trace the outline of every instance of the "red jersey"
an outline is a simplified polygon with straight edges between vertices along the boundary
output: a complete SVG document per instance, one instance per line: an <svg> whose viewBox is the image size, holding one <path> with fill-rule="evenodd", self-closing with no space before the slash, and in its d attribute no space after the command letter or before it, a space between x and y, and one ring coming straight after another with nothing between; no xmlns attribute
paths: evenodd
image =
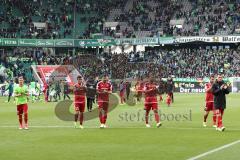
<svg viewBox="0 0 240 160"><path fill-rule="evenodd" d="M157 97L157 93L158 89L157 91L157 85L153 83L154 84L148 83L146 85L145 83L144 89L145 93L145 97Z"/></svg>
<svg viewBox="0 0 240 160"><path fill-rule="evenodd" d="M105 92L104 94L104 91L108 91L108 92L112 91L112 86L110 82L105 82L101 81L97 84L98 98L98 102L108 102L109 100L109 93Z"/></svg>
<svg viewBox="0 0 240 160"><path fill-rule="evenodd" d="M141 94L142 93L144 88L144 84L142 83L138 83L135 85L135 89L137 93L137 94Z"/></svg>
<svg viewBox="0 0 240 160"><path fill-rule="evenodd" d="M86 86L82 83L80 84L78 83L74 85L74 99L75 103L84 103L85 101L86 90Z"/></svg>
<svg viewBox="0 0 240 160"><path fill-rule="evenodd" d="M205 85L206 95L206 99L205 97L206 102L213 102L213 98L214 98L213 94L211 90L207 92L207 90L211 88L212 86L212 85L210 82Z"/></svg>

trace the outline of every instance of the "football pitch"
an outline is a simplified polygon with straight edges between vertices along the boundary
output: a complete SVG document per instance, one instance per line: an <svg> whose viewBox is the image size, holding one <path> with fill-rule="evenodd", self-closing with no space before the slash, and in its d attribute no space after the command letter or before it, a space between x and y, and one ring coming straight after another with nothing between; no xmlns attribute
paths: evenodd
<svg viewBox="0 0 240 160"><path fill-rule="evenodd" d="M33 103L29 102L29 130L18 130L18 123L16 113L16 107L12 100L10 103L5 103L6 97L0 97L0 160L45 160L43 159L56 160L62 159L73 160L85 159L92 160L110 160L114 159L118 160L161 159L165 160L172 159L180 160L185 159L202 159L206 160L215 159L221 160L230 159L239 159L240 143L240 94L231 94L227 96L227 109L224 116L223 122L226 128L225 132L219 132L212 128L212 113L208 119L208 127L202 127L204 103L204 94L175 94L175 101L170 108L163 102L159 103L161 112L161 117L163 124L161 128L156 128L154 120L154 116L150 116L151 124L152 128L145 128L144 117L143 102L134 106L122 105L118 105L113 111L109 113L107 122L108 128L104 129L99 129L99 121L97 117L87 121L84 124L85 129L77 129L73 128L73 122L60 120L55 114L55 109L56 103L51 103L39 102Z"/></svg>

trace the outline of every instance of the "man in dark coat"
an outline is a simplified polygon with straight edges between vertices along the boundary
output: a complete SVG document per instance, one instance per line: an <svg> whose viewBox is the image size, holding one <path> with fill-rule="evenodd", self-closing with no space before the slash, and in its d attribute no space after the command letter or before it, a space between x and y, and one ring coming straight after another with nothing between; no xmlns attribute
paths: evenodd
<svg viewBox="0 0 240 160"><path fill-rule="evenodd" d="M167 94L171 97L172 104L174 101L174 94L173 96L174 88L174 83L172 78L168 78L166 85L166 90Z"/></svg>
<svg viewBox="0 0 240 160"><path fill-rule="evenodd" d="M160 78L158 90L160 97L160 101L163 101L163 97L162 96L164 93L166 89L165 88L165 82L161 79L163 78Z"/></svg>
<svg viewBox="0 0 240 160"><path fill-rule="evenodd" d="M131 86L131 82L127 81L125 83L126 91L127 101L129 98Z"/></svg>
<svg viewBox="0 0 240 160"><path fill-rule="evenodd" d="M93 104L95 100L96 94L96 86L97 84L95 80L91 77L91 79L90 77L86 84L87 88L86 96L87 98L87 107L88 111L92 112L90 111L92 111Z"/></svg>
<svg viewBox="0 0 240 160"><path fill-rule="evenodd" d="M222 75L218 75L216 82L214 83L212 87L212 91L214 96L214 106L217 117L217 130L220 131L224 131L225 129L225 127L223 125L222 120L225 108L226 108L226 94L229 94L229 87L223 80L223 79Z"/></svg>

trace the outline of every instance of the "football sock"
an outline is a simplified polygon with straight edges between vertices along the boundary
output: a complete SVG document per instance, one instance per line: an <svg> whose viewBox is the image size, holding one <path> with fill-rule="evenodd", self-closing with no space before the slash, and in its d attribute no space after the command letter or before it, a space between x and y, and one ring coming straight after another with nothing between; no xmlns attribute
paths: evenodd
<svg viewBox="0 0 240 160"><path fill-rule="evenodd" d="M149 111L146 111L145 116L145 121L147 125L148 123L149 115Z"/></svg>
<svg viewBox="0 0 240 160"><path fill-rule="evenodd" d="M106 111L103 117L103 122L105 125L107 118L107 114Z"/></svg>
<svg viewBox="0 0 240 160"><path fill-rule="evenodd" d="M102 116L102 112L103 111L99 110L99 118L101 125L103 123Z"/></svg>
<svg viewBox="0 0 240 160"><path fill-rule="evenodd" d="M75 114L75 121L76 123L78 119L78 115L80 114L76 113Z"/></svg>
<svg viewBox="0 0 240 160"><path fill-rule="evenodd" d="M25 113L24 116L24 121L25 125L28 124L28 113Z"/></svg>
<svg viewBox="0 0 240 160"><path fill-rule="evenodd" d="M158 112L154 112L156 122L159 123L160 122L160 118Z"/></svg>
<svg viewBox="0 0 240 160"><path fill-rule="evenodd" d="M80 125L84 124L83 123L84 116L82 112L81 112L79 117Z"/></svg>
<svg viewBox="0 0 240 160"><path fill-rule="evenodd" d="M22 127L22 114L19 114L18 116L19 120L19 123Z"/></svg>
<svg viewBox="0 0 240 160"><path fill-rule="evenodd" d="M221 114L218 114L217 117L218 123L217 127L218 125L218 128L222 127L222 118Z"/></svg>
<svg viewBox="0 0 240 160"><path fill-rule="evenodd" d="M216 113L213 113L213 124L216 125L216 122L217 118Z"/></svg>
<svg viewBox="0 0 240 160"><path fill-rule="evenodd" d="M205 113L204 118L204 122L206 122L208 117L208 113Z"/></svg>

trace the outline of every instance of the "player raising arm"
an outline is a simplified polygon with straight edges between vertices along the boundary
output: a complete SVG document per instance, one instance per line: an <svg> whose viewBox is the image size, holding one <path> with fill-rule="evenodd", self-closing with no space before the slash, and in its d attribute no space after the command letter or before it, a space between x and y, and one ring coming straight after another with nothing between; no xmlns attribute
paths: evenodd
<svg viewBox="0 0 240 160"><path fill-rule="evenodd" d="M104 76L102 81L98 82L97 86L98 100L99 114L100 124L101 122L100 128L106 128L106 123L108 110L109 104L109 94L113 93L112 92L112 86L110 82L109 81L109 77L106 75Z"/></svg>
<svg viewBox="0 0 240 160"><path fill-rule="evenodd" d="M17 109L17 113L19 120L19 129L23 129L23 128L27 130L28 128L28 110L27 99L29 95L29 93L26 85L24 85L24 81L23 76L20 76L18 79L19 85L15 88L14 93L16 100ZM23 125L23 113L24 115L24 128Z"/></svg>
<svg viewBox="0 0 240 160"><path fill-rule="evenodd" d="M73 90L74 92L74 100L75 114L75 118L74 127L77 128L77 122L79 118L80 124L79 128L83 129L84 112L85 110L85 101L86 89L86 85L85 85L81 76L78 76L77 79L77 85L76 83Z"/></svg>
<svg viewBox="0 0 240 160"><path fill-rule="evenodd" d="M155 118L157 125L155 125L159 128L162 125L160 121L160 117L158 113L158 103L157 99L158 87L154 82L154 79L151 78L149 82L145 84L144 88L145 98L145 108L144 108L146 112L145 113L145 118L146 126L147 128L151 127L149 123L148 122L149 117L149 113L152 109L154 112Z"/></svg>

